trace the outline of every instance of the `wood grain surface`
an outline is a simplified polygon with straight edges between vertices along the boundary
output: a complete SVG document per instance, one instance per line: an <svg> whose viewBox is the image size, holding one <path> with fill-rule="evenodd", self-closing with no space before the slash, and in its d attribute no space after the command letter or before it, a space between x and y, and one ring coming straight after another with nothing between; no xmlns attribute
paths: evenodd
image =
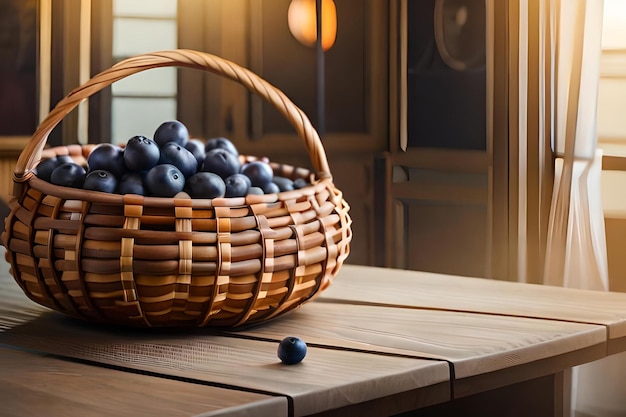
<svg viewBox="0 0 626 417"><path fill-rule="evenodd" d="M130 331L95 329L51 312L35 320L0 333L0 343L41 352L134 370L146 372L164 377L184 378L198 382L245 389L268 394L289 396L293 399L295 416L308 415L443 383L441 391L449 400L449 368L445 362L309 347L306 358L301 364L290 366L281 364L276 355L278 343L202 334L143 334Z"/></svg>
<svg viewBox="0 0 626 417"><path fill-rule="evenodd" d="M474 278L405 270L344 265L331 286L319 296L317 300L396 306L425 309L435 309L538 318L582 323L606 325L610 339L626 337L626 293L568 289L558 287Z"/></svg>
<svg viewBox="0 0 626 417"><path fill-rule="evenodd" d="M232 332L237 335L271 340L276 334L289 333L300 337L312 344L326 346L450 361L454 368L454 374L457 379L465 378L553 358L595 347L597 360L605 355L606 330L603 326L538 319L446 311L396 308L375 306L312 302L283 318L244 330ZM586 354L580 360L572 359L580 364L590 359ZM540 377L529 372L527 378Z"/></svg>
<svg viewBox="0 0 626 417"><path fill-rule="evenodd" d="M424 401L430 403L450 400L449 367L446 362L325 348L310 346L305 361L295 366L282 365L277 357L277 341L246 340L241 338L221 336L208 330L189 331L143 330L97 326L77 320L38 306L26 298L5 273L0 278L0 290L4 294L0 301L0 344L131 370L140 371L167 378L184 378L201 383L245 389L264 394L283 395L292 398L294 415L300 416L323 412L396 395L400 396L429 387L437 387ZM417 408L425 405L417 394L405 407ZM272 339L278 340L290 335L277 329Z"/></svg>
<svg viewBox="0 0 626 417"><path fill-rule="evenodd" d="M283 417L288 415L287 397L271 396L131 373L58 359L54 357L0 347L0 393L1 415L5 417L149 417L166 415L170 417L213 416L234 417L261 415Z"/></svg>
<svg viewBox="0 0 626 417"><path fill-rule="evenodd" d="M451 276L345 265L335 283L315 301L272 321L231 331L205 329L180 331L151 329L143 330L97 326L51 311L28 300L8 274L6 262L0 264L0 344L107 367L113 366L124 378L132 372L140 372L159 378L288 398L290 415L383 415L402 412L473 395L547 376L559 375L569 367L607 356L608 331L617 336L625 326L620 301L626 301L626 297L609 294ZM309 344L308 355L301 364L293 366L282 365L276 356L277 342L287 336L299 336ZM609 309L602 310L603 301L607 301Z"/></svg>

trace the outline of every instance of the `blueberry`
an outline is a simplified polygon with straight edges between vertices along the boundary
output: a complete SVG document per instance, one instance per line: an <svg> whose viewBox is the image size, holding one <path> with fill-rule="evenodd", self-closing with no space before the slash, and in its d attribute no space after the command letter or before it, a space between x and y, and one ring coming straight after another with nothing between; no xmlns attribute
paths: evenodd
<svg viewBox="0 0 626 417"><path fill-rule="evenodd" d="M249 178L242 174L237 173L228 177L224 180L225 184L225 197L241 197L246 196L251 185Z"/></svg>
<svg viewBox="0 0 626 417"><path fill-rule="evenodd" d="M37 177L45 181L50 182L51 180L51 175L55 168L57 168L60 164L60 163L57 157L53 157L41 161L36 167L35 172Z"/></svg>
<svg viewBox="0 0 626 417"><path fill-rule="evenodd" d="M232 153L238 157L239 153L236 147L229 139L222 137L218 137L214 138L208 139L205 145L205 150L207 153L212 150L219 148L224 149Z"/></svg>
<svg viewBox="0 0 626 417"><path fill-rule="evenodd" d="M183 174L185 178L189 178L197 172L197 160L193 154L189 150L175 142L170 142L161 147L160 154L159 164L170 164L176 166Z"/></svg>
<svg viewBox="0 0 626 417"><path fill-rule="evenodd" d="M278 347L277 354L278 358L284 363L290 365L299 363L303 360L306 355L307 351L307 346L304 341L297 337L290 336L285 338L280 342Z"/></svg>
<svg viewBox="0 0 626 417"><path fill-rule="evenodd" d="M185 179L180 170L173 165L169 164L160 164L155 166L146 173L144 180L145 185L151 195L159 197L174 197L178 192L182 191L185 185Z"/></svg>
<svg viewBox="0 0 626 417"><path fill-rule="evenodd" d="M188 179L186 183L185 190L192 198L208 198L208 199L220 197L224 197L226 187L223 179L219 175L208 172L199 172Z"/></svg>
<svg viewBox="0 0 626 417"><path fill-rule="evenodd" d="M51 174L51 182L56 185L77 188L81 188L85 178L86 172L84 168L75 163L71 162L72 163L64 163L53 170Z"/></svg>
<svg viewBox="0 0 626 417"><path fill-rule="evenodd" d="M145 195L145 187L143 183L143 179L140 173L131 172L124 175L118 185L118 194L130 194Z"/></svg>
<svg viewBox="0 0 626 417"><path fill-rule="evenodd" d="M168 121L161 124L154 133L154 140L160 148L161 147L170 142L174 142L184 147L189 138L188 128L182 123L179 121L175 120L173 121Z"/></svg>
<svg viewBox="0 0 626 417"><path fill-rule="evenodd" d="M137 172L149 170L157 164L160 158L160 151L158 145L151 139L141 136L135 136L128 140L124 152L124 162L128 170Z"/></svg>
<svg viewBox="0 0 626 417"><path fill-rule="evenodd" d="M293 183L294 189L300 189L309 185L311 184L306 180L303 178L297 178Z"/></svg>
<svg viewBox="0 0 626 417"><path fill-rule="evenodd" d="M216 148L206 153L202 168L201 170L205 172L211 172L217 174L223 179L225 179L231 175L239 172L241 168L241 164L237 156L226 150L221 148Z"/></svg>
<svg viewBox="0 0 626 417"><path fill-rule="evenodd" d="M272 180L278 187L281 191L289 191L294 190L294 181L288 178L280 176L274 176Z"/></svg>
<svg viewBox="0 0 626 417"><path fill-rule="evenodd" d="M115 176L111 173L107 171L103 170L94 170L87 174L84 181L83 186L84 189L104 192L109 193L114 193L117 187L117 180Z"/></svg>
<svg viewBox="0 0 626 417"><path fill-rule="evenodd" d="M250 186L248 190L248 194L253 195L261 195L265 194L262 188L253 186Z"/></svg>
<svg viewBox="0 0 626 417"><path fill-rule="evenodd" d="M103 170L113 174L117 179L121 179L127 170L124 163L124 152L121 147L108 143L101 143L92 150L87 159L89 173L98 170Z"/></svg>
<svg viewBox="0 0 626 417"><path fill-rule="evenodd" d="M278 193L281 191L278 185L273 182L269 182L262 187L264 194L269 194Z"/></svg>
<svg viewBox="0 0 626 417"><path fill-rule="evenodd" d="M205 149L205 144L202 140L193 138L195 139L189 139L187 143L185 144L185 148L190 151L197 161L197 167L201 167L205 157L206 152Z"/></svg>
<svg viewBox="0 0 626 417"><path fill-rule="evenodd" d="M56 157L60 166L61 165L65 163L75 163L71 156L67 155L60 155Z"/></svg>
<svg viewBox="0 0 626 417"><path fill-rule="evenodd" d="M273 171L271 167L268 163L260 161L254 161L248 163L241 168L241 173L249 177L253 186L260 187L262 188L272 181L273 175Z"/></svg>

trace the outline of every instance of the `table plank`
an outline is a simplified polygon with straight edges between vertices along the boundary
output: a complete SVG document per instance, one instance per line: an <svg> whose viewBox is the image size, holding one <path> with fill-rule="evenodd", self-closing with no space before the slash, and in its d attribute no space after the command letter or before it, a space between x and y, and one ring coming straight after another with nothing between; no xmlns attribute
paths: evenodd
<svg viewBox="0 0 626 417"><path fill-rule="evenodd" d="M133 330L92 325L52 311L29 300L9 275L6 262L0 262L0 344L8 345L56 355L153 373L165 377L188 378L204 383L220 384L275 395L284 395L292 398L295 416L308 415L363 403L370 404L360 415L376 415L378 405L384 404L398 413L450 399L450 375L447 363L442 362L312 347L301 365L289 367L281 364L276 355L277 343L263 341L245 340L212 334L209 330L176 332L153 330ZM278 340L287 335L278 332L273 339ZM381 400L385 397L391 398L392 402Z"/></svg>
<svg viewBox="0 0 626 417"><path fill-rule="evenodd" d="M455 381L492 373L482 385L482 389L491 389L525 379L535 378L606 356L606 330L605 326L528 318L434 310L408 309L378 306L312 302L284 317L251 328L234 331L233 334L270 341L276 334L287 333L303 338L310 344L321 346L332 346L364 351L445 360L452 364Z"/></svg>
<svg viewBox="0 0 626 417"><path fill-rule="evenodd" d="M0 332L0 344L8 345L56 355L145 372L164 377L184 378L203 383L216 384L268 394L288 396L293 399L294 415L299 416L309 415L386 397L408 393L432 386L437 386L433 393L440 402L450 400L449 367L443 362L310 347L305 359L300 365L290 366L281 364L276 355L277 343L265 341L239 339L200 332L140 332L128 330L94 327L51 311L36 319ZM416 408L425 405L415 401L409 407Z"/></svg>
<svg viewBox="0 0 626 417"><path fill-rule="evenodd" d="M0 347L0 401L3 417L45 416L50 417L152 417L158 415L165 415L173 417L204 416L240 417L244 416L265 415L288 417L288 398L234 390L132 373L63 360L53 357L17 350Z"/></svg>
<svg viewBox="0 0 626 417"><path fill-rule="evenodd" d="M626 337L626 293L585 290L466 277L405 270L344 265L330 288L319 296L318 300L325 301L389 305L414 308L450 310L549 319L607 326L609 339L617 339Z"/></svg>
<svg viewBox="0 0 626 417"><path fill-rule="evenodd" d="M36 317L51 310L38 304L28 299L19 286L12 277L9 272L9 265L5 260L5 249L0 246L0 332L1 330L26 322Z"/></svg>

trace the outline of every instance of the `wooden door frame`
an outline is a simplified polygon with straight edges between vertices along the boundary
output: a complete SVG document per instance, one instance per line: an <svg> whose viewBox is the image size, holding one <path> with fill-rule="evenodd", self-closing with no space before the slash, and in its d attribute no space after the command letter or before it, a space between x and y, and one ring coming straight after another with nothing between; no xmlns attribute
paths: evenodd
<svg viewBox="0 0 626 417"><path fill-rule="evenodd" d="M406 116L402 95L407 89L402 73L406 60L404 44L406 31L406 0L392 0L390 4L390 34L389 63L390 119L389 134L390 140L389 153L384 163L378 163L387 180L380 187L387 197L381 210L385 226L377 228L384 232L384 243L380 247L388 248L383 256L385 266L395 265L394 257L402 250L394 245L394 229L393 216L396 208L391 197L391 166L396 165L417 165L433 169L442 169L455 171L480 172L486 170L488 175L488 222L487 277L496 279L513 280L517 277L518 212L517 207L519 158L517 137L510 134L515 125L510 122L517 120L517 93L511 94L513 76L508 72L518 64L512 60L511 47L512 43L510 5L508 1L486 0L488 17L487 22L487 151L443 150L437 149L403 150L401 143L407 132L403 120Z"/></svg>

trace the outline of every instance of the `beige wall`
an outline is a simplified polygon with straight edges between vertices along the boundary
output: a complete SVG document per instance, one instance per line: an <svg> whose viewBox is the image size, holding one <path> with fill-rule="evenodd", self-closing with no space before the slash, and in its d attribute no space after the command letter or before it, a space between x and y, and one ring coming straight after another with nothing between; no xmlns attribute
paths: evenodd
<svg viewBox="0 0 626 417"><path fill-rule="evenodd" d="M626 19L626 3L622 0L605 0L604 4L605 12L603 26L603 53L601 59L601 72L599 86L597 122L599 145L603 150L605 155L617 156L626 161L626 81L626 27L623 23ZM602 174L602 194L605 219L610 287L612 291L626 291L626 171L605 170ZM618 165L626 167L626 163L618 161Z"/></svg>
<svg viewBox="0 0 626 417"><path fill-rule="evenodd" d="M615 155L626 158L626 92L626 53L613 53L603 55L603 71L599 85L598 108L598 136L601 140L599 145L604 151L605 155ZM603 207L605 214L605 220L610 286L610 290L621 291L626 291L626 171L608 171L604 170L602 176ZM619 71L623 71L624 75L620 76Z"/></svg>

